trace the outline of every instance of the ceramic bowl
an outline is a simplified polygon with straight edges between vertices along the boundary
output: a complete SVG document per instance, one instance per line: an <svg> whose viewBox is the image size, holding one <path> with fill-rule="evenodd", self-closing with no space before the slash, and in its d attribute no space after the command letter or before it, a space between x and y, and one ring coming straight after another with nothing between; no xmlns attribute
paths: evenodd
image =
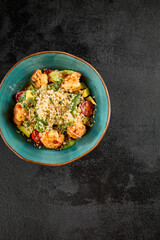
<svg viewBox="0 0 160 240"><path fill-rule="evenodd" d="M75 56L64 52L52 51L48 51L46 52L41 52L30 55L20 61L11 68L4 78L0 86L0 130L2 138L9 148L22 159L35 163L54 166L66 164L84 156L94 149L98 144L104 135L108 127L111 109L108 91L102 78L96 70L87 62ZM97 103L97 108L94 125L82 138L77 140L75 145L70 148L60 151L43 148L41 149L34 147L33 142L27 142L25 136L18 134L16 126L12 120L13 108L15 103L14 96L16 92L22 90L23 88L30 79L31 75L38 69L45 69L43 68L54 69L69 69L77 71L84 75L88 86Z"/></svg>

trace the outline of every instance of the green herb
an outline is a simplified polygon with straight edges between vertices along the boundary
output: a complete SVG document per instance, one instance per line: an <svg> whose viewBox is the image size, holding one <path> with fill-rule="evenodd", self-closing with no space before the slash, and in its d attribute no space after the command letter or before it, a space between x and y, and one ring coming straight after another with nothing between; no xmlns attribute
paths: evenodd
<svg viewBox="0 0 160 240"><path fill-rule="evenodd" d="M63 128L61 132L62 132L63 135L66 131L66 126L63 126Z"/></svg>
<svg viewBox="0 0 160 240"><path fill-rule="evenodd" d="M29 108L33 107L33 109L36 105L37 101L36 97L35 99L31 99L33 100L29 99L30 100L32 101L29 101L29 107L28 105Z"/></svg>
<svg viewBox="0 0 160 240"><path fill-rule="evenodd" d="M33 107L34 109L35 105L36 104L31 103L29 106L29 108Z"/></svg>
<svg viewBox="0 0 160 240"><path fill-rule="evenodd" d="M29 109L25 103L22 103L22 108L25 108L23 109L28 110Z"/></svg>
<svg viewBox="0 0 160 240"><path fill-rule="evenodd" d="M37 121L37 122L41 122L46 126L49 124L47 122L43 120L38 117L36 117Z"/></svg>
<svg viewBox="0 0 160 240"><path fill-rule="evenodd" d="M58 130L61 130L62 129L62 125L59 125L58 128Z"/></svg>
<svg viewBox="0 0 160 240"><path fill-rule="evenodd" d="M40 127L40 126L38 122L37 122L35 126L35 129L39 131L40 132L44 130Z"/></svg>
<svg viewBox="0 0 160 240"><path fill-rule="evenodd" d="M31 126L30 125L28 121L27 123L27 127Z"/></svg>
<svg viewBox="0 0 160 240"><path fill-rule="evenodd" d="M25 102L26 96L26 92L25 92L20 96L19 101L19 102L23 103L24 100Z"/></svg>
<svg viewBox="0 0 160 240"><path fill-rule="evenodd" d="M56 90L54 88L54 84L52 83L51 85L50 83L47 87L50 89Z"/></svg>
<svg viewBox="0 0 160 240"><path fill-rule="evenodd" d="M79 96L77 96L79 95L75 96L73 100L72 99L73 104L71 112L73 115L73 113L77 106L79 101Z"/></svg>
<svg viewBox="0 0 160 240"><path fill-rule="evenodd" d="M49 85L48 84L49 89L53 89L54 91L58 91L60 86L63 81L63 79L61 79L57 81L56 82Z"/></svg>
<svg viewBox="0 0 160 240"><path fill-rule="evenodd" d="M67 125L74 125L72 122L68 122Z"/></svg>
<svg viewBox="0 0 160 240"><path fill-rule="evenodd" d="M33 103L31 99L29 99L28 103L22 103L22 107L26 109L27 110L29 110L29 108L34 107L35 107L34 101ZM30 102L30 100L31 100L31 101Z"/></svg>
<svg viewBox="0 0 160 240"><path fill-rule="evenodd" d="M32 93L35 97L37 90L37 89L32 89Z"/></svg>
<svg viewBox="0 0 160 240"><path fill-rule="evenodd" d="M72 95L69 95L70 98L72 98Z"/></svg>
<svg viewBox="0 0 160 240"><path fill-rule="evenodd" d="M62 119L61 118L57 118L57 121L61 121Z"/></svg>
<svg viewBox="0 0 160 240"><path fill-rule="evenodd" d="M63 104L61 100L59 103L61 106Z"/></svg>
<svg viewBox="0 0 160 240"><path fill-rule="evenodd" d="M49 97L50 102L53 103L54 103L54 98L53 101L51 97Z"/></svg>
<svg viewBox="0 0 160 240"><path fill-rule="evenodd" d="M63 79L60 79L60 80L55 83L54 82L54 87L56 91L58 91L60 86L63 81Z"/></svg>

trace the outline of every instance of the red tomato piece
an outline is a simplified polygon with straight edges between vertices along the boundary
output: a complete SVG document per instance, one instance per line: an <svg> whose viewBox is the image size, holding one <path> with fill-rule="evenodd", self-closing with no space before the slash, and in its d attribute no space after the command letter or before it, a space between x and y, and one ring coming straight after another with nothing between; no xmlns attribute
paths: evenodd
<svg viewBox="0 0 160 240"><path fill-rule="evenodd" d="M64 72L63 74L62 72L62 77L64 78L68 76L68 74Z"/></svg>
<svg viewBox="0 0 160 240"><path fill-rule="evenodd" d="M55 70L46 70L44 73L48 75L50 73Z"/></svg>
<svg viewBox="0 0 160 240"><path fill-rule="evenodd" d="M17 106L17 108L22 109L22 107L19 103Z"/></svg>
<svg viewBox="0 0 160 240"><path fill-rule="evenodd" d="M88 117L91 117L93 115L94 109L94 105L92 104L93 103L87 100L83 101L80 105L81 111L82 114Z"/></svg>
<svg viewBox="0 0 160 240"><path fill-rule="evenodd" d="M53 141L54 144L58 144L59 142L56 140Z"/></svg>
<svg viewBox="0 0 160 240"><path fill-rule="evenodd" d="M38 132L35 128L35 130L33 130L32 134L32 138L39 146L43 145L40 139L39 132L39 130Z"/></svg>
<svg viewBox="0 0 160 240"><path fill-rule="evenodd" d="M24 91L20 91L18 92L17 92L15 96L16 102L20 102L19 101L20 96L24 93Z"/></svg>

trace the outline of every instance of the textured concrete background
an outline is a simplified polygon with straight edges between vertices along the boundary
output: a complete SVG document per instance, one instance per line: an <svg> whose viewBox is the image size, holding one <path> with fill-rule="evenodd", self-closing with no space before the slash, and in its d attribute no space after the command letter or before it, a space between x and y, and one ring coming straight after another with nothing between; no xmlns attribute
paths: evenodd
<svg viewBox="0 0 160 240"><path fill-rule="evenodd" d="M159 125L160 113L159 109L160 91L160 1L131 0L67 1L34 1L30 0L22 1L1 1L0 8L0 79L2 79L9 69L20 59L32 53L45 50L60 50L74 54L88 61L100 72L106 83L110 94L112 106L112 116L108 131L98 147L88 155L77 161L63 167L50 167L35 165L21 160L10 151L0 138L0 240L84 240L160 240L160 130Z"/></svg>

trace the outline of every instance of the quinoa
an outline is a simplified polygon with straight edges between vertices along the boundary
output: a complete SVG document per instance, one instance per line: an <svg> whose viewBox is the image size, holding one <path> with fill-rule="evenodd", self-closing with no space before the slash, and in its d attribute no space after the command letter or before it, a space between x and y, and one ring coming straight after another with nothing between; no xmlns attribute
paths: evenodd
<svg viewBox="0 0 160 240"><path fill-rule="evenodd" d="M59 89L59 91L48 90L47 88L48 87L43 85L40 89L37 90L36 95L37 102L35 108L31 107L28 111L27 117L23 124L28 130L32 132L34 129L35 124L37 120L36 119L37 116L44 121L48 123L48 125L44 126L42 122L39 122L40 127L44 130L49 131L53 128L53 125L61 125L69 123L67 122L83 121L84 117L84 115L80 113L80 108L76 107L74 116L71 112L71 111L73 104L72 100L73 100L76 95L77 94L65 92L63 89ZM84 99L82 95L80 95L80 101L83 101ZM29 122L29 126L28 127L27 122Z"/></svg>

